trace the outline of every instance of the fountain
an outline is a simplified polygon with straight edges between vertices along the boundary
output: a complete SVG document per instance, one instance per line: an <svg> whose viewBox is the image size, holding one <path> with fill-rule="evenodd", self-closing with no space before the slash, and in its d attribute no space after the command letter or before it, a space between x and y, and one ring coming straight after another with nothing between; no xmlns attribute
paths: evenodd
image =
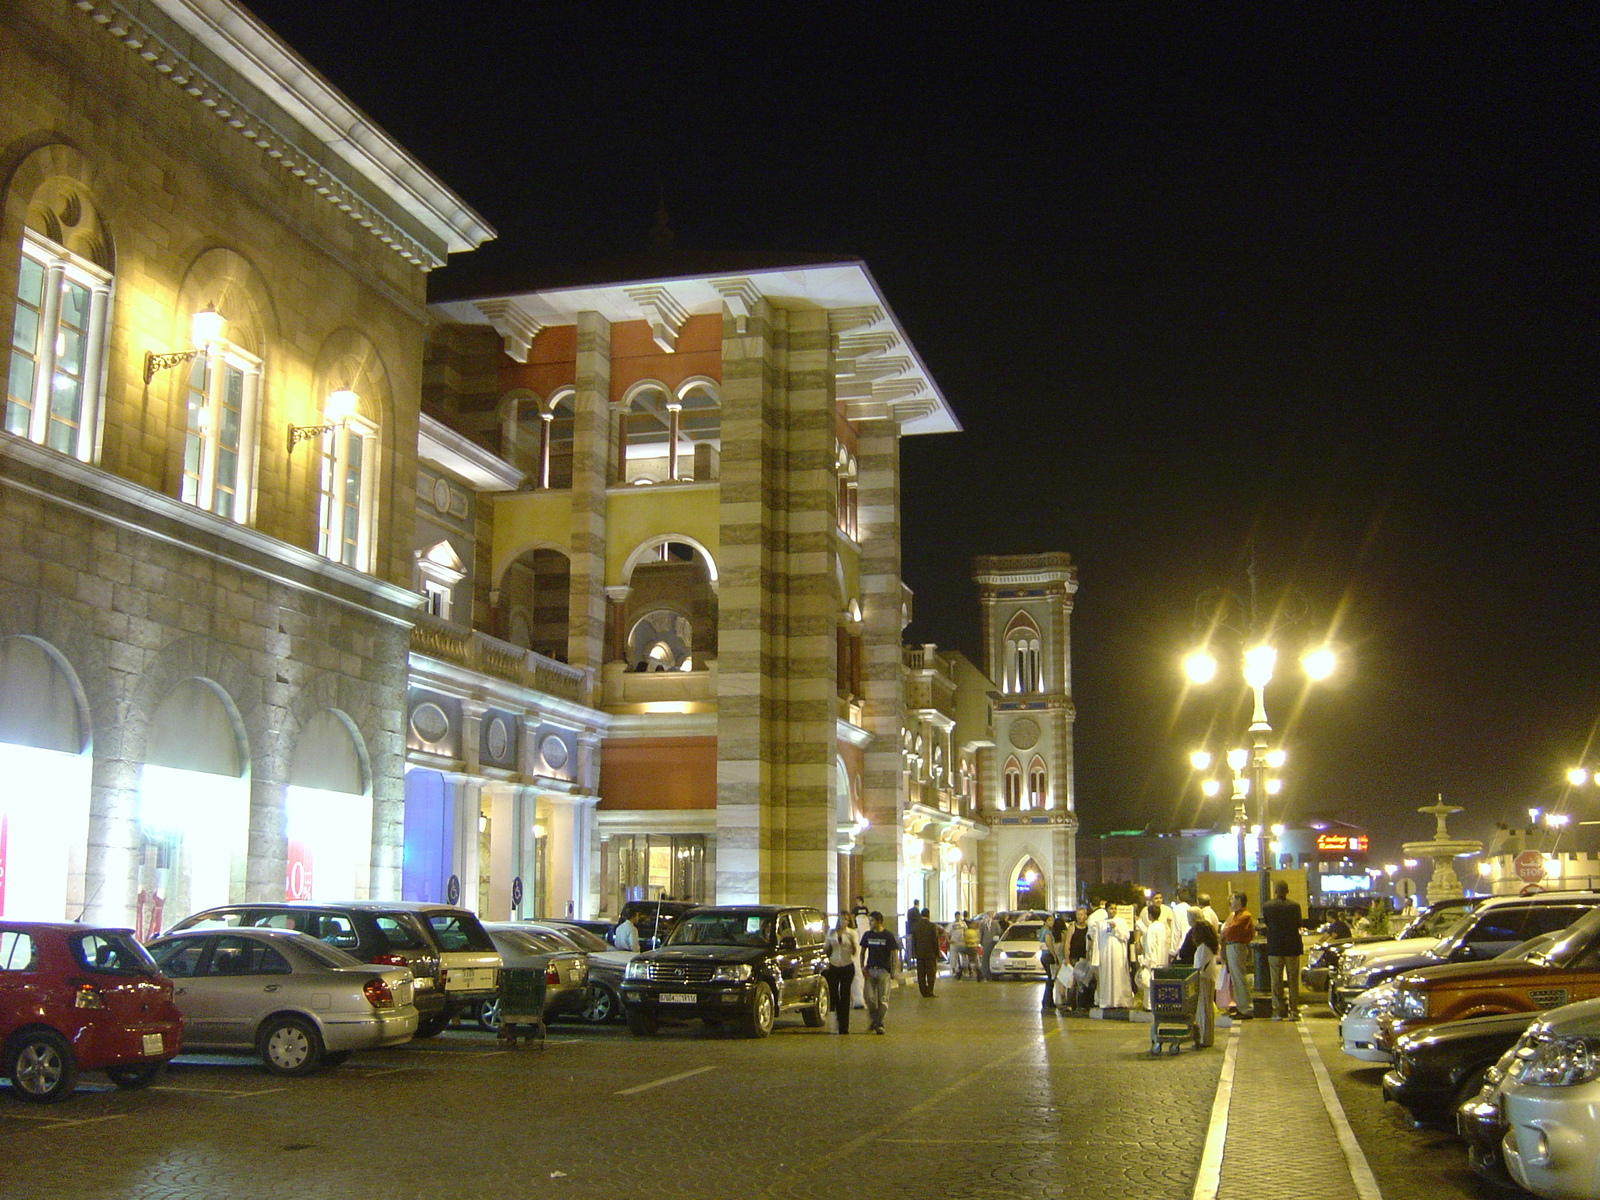
<svg viewBox="0 0 1600 1200"><path fill-rule="evenodd" d="M1424 894L1429 905L1461 896L1465 890L1454 870L1453 861L1457 856L1480 853L1482 849L1482 842L1449 838L1446 827L1447 816L1462 811L1459 806L1445 805L1440 794L1437 804L1421 807L1416 811L1436 816L1436 832L1433 840L1404 843L1402 848L1406 856L1432 859L1432 865Z"/></svg>

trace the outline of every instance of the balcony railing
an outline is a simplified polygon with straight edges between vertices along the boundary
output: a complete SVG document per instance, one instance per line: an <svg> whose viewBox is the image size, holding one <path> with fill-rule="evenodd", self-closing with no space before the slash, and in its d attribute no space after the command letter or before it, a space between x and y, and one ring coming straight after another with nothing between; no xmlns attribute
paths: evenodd
<svg viewBox="0 0 1600 1200"><path fill-rule="evenodd" d="M416 613L410 643L412 652L518 684L554 697L580 702L584 700L584 670L424 613Z"/></svg>

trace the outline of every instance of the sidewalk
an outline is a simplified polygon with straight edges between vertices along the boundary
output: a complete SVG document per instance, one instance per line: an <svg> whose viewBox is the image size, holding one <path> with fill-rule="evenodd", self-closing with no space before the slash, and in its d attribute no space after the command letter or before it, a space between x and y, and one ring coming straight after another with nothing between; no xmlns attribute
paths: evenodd
<svg viewBox="0 0 1600 1200"><path fill-rule="evenodd" d="M1263 1196L1316 1197L1320 1200L1382 1200L1374 1178L1349 1128L1304 1022L1315 1018L1303 1017L1300 1023L1258 1019L1218 1030L1217 1048L1224 1050L1224 1061L1203 1157L1194 1192L1194 1200L1262 1200Z"/></svg>

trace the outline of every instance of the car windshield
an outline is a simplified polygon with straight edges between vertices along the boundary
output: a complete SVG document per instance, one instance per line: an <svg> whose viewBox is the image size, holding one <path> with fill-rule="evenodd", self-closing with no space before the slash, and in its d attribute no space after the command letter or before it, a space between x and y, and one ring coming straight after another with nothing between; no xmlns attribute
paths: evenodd
<svg viewBox="0 0 1600 1200"><path fill-rule="evenodd" d="M1038 943L1041 924L1032 922L1016 923L1009 927L1002 936L1001 940L1007 942L1019 942Z"/></svg>
<svg viewBox="0 0 1600 1200"><path fill-rule="evenodd" d="M1578 958L1593 947L1600 936L1600 908L1595 908L1554 936L1555 940L1543 953L1542 957L1557 966L1566 966L1574 964Z"/></svg>
<svg viewBox="0 0 1600 1200"><path fill-rule="evenodd" d="M558 932L580 950L588 952L603 952L613 948L605 940L591 931L578 926L563 925L558 928Z"/></svg>
<svg viewBox="0 0 1600 1200"><path fill-rule="evenodd" d="M669 944L674 946L693 945L709 945L760 947L771 945L773 933L773 918L770 914L735 912L706 911L688 915L679 922L673 932Z"/></svg>
<svg viewBox="0 0 1600 1200"><path fill-rule="evenodd" d="M95 931L78 934L69 938L69 946L74 957L82 968L97 972L153 974L157 972L156 964L146 950L128 934L111 931Z"/></svg>
<svg viewBox="0 0 1600 1200"><path fill-rule="evenodd" d="M1428 954L1441 958L1448 958L1457 947L1474 925L1476 913L1463 914L1440 938L1438 942L1427 950Z"/></svg>
<svg viewBox="0 0 1600 1200"><path fill-rule="evenodd" d="M431 927L443 950L450 952L468 951L493 952L494 948L492 941L475 916L469 913L429 912L423 917Z"/></svg>

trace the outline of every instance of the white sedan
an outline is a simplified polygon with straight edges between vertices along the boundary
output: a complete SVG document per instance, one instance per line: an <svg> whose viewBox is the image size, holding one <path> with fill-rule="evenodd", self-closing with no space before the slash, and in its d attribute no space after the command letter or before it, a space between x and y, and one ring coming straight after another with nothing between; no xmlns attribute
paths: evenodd
<svg viewBox="0 0 1600 1200"><path fill-rule="evenodd" d="M1022 977L1043 980L1045 973L1039 954L1041 946L1039 939L1042 921L1020 921L1009 926L994 944L989 957L989 974L991 978Z"/></svg>
<svg viewBox="0 0 1600 1200"><path fill-rule="evenodd" d="M1394 1000L1396 988L1392 982L1386 982L1361 993L1353 1000L1340 1021L1341 1044L1344 1053L1362 1061L1378 1063L1393 1062L1393 1053L1378 1046L1375 1040L1379 1019Z"/></svg>
<svg viewBox="0 0 1600 1200"><path fill-rule="evenodd" d="M1594 1153L1600 1131L1600 998L1557 1007L1533 1023L1499 1065L1505 1075L1494 1088L1506 1130L1501 1146L1506 1168L1519 1185L1547 1200L1586 1200L1600 1194L1600 1158Z"/></svg>

